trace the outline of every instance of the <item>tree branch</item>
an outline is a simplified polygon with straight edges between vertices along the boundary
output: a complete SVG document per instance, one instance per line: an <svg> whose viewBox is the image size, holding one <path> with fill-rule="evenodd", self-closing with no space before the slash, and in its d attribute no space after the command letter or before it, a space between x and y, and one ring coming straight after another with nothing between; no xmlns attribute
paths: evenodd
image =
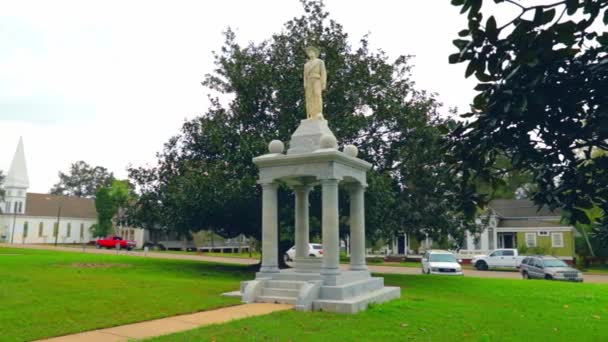
<svg viewBox="0 0 608 342"><path fill-rule="evenodd" d="M516 17L512 20L506 24L497 29L500 31L505 28L512 24L519 19L526 13L531 10L536 9L543 9L552 8L561 5L565 5L567 1L560 1L552 4L542 5L538 5L527 7L522 6L522 5L517 3L512 0L507 0L505 1L521 8L521 13ZM561 20L561 16L560 14L560 18Z"/></svg>

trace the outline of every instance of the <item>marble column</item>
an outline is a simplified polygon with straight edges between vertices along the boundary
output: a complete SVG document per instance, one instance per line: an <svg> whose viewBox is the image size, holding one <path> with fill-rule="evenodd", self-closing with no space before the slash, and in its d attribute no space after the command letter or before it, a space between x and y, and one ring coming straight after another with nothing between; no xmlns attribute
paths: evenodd
<svg viewBox="0 0 608 342"><path fill-rule="evenodd" d="M336 275L340 273L339 266L339 224L338 201L338 179L321 179L322 189L322 230L323 256L321 272L322 275Z"/></svg>
<svg viewBox="0 0 608 342"><path fill-rule="evenodd" d="M363 271L367 269L366 263L365 240L364 187L360 184L352 184L349 188L350 202L350 235L351 253L349 270Z"/></svg>
<svg viewBox="0 0 608 342"><path fill-rule="evenodd" d="M274 183L261 184L262 188L262 262L260 270L261 273L274 273L279 272L278 263L278 218L277 195L278 184Z"/></svg>
<svg viewBox="0 0 608 342"><path fill-rule="evenodd" d="M304 258L308 256L309 250L309 193L311 189L310 186L294 186L295 200L295 234L296 258Z"/></svg>

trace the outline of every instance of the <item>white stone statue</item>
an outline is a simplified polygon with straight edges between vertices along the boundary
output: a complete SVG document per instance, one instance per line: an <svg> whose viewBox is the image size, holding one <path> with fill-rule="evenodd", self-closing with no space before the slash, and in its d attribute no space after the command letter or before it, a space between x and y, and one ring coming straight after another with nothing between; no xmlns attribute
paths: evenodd
<svg viewBox="0 0 608 342"><path fill-rule="evenodd" d="M318 58L319 54L319 50L315 47L307 47L305 51L309 59L304 66L303 81L304 79L305 98L307 119L323 119L322 108L323 108L322 91L326 89L327 76L324 61Z"/></svg>

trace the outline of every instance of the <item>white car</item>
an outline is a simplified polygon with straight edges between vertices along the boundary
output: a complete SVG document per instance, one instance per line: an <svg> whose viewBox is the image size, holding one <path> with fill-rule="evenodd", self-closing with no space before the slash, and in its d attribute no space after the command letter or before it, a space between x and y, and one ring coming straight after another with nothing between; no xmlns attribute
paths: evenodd
<svg viewBox="0 0 608 342"><path fill-rule="evenodd" d="M499 268L503 268L518 269L524 257L518 255L518 249L497 249L492 251L487 255L477 255L471 260L471 264L478 270L484 271L490 269Z"/></svg>
<svg viewBox="0 0 608 342"><path fill-rule="evenodd" d="M459 262L451 252L443 250L429 250L422 256L422 273L425 274L456 275L463 276L462 268Z"/></svg>
<svg viewBox="0 0 608 342"><path fill-rule="evenodd" d="M307 255L310 257L322 257L323 255L323 251L322 246L323 245L319 244L310 243L309 245L309 249ZM288 250L284 256L286 262L287 261L293 261L295 257L296 253L296 247L294 246Z"/></svg>

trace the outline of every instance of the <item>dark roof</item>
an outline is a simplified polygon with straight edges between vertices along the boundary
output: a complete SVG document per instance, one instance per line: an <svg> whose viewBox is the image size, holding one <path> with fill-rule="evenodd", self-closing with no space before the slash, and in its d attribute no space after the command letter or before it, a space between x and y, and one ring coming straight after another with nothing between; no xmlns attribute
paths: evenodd
<svg viewBox="0 0 608 342"><path fill-rule="evenodd" d="M32 216L38 216L57 217L59 206L61 206L61 217L79 218L96 219L96 211L94 201L93 199L70 196L55 195L34 193L27 193L26 204L26 211L25 215Z"/></svg>
<svg viewBox="0 0 608 342"><path fill-rule="evenodd" d="M519 200L498 199L491 202L487 205L494 210L499 217L506 218L544 217L561 217L561 211L559 210L552 211L544 205L539 211L538 206L533 202L529 200Z"/></svg>

